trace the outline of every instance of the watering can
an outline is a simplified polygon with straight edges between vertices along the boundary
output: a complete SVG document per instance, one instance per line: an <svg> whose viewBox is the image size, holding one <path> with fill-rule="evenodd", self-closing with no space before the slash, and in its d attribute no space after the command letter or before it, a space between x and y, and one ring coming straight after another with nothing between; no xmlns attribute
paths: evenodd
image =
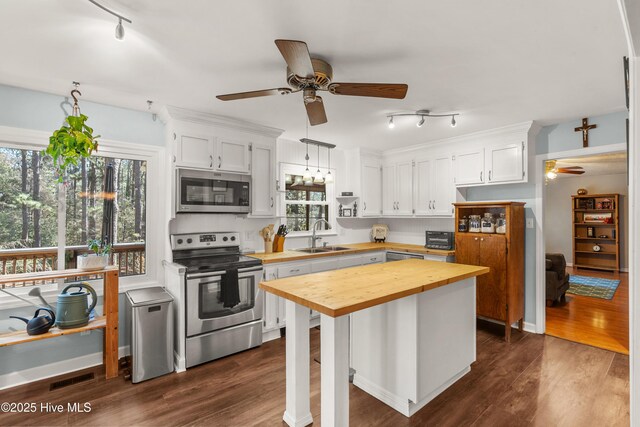
<svg viewBox="0 0 640 427"><path fill-rule="evenodd" d="M62 329L75 328L85 326L89 323L90 314L96 305L97 301L97 295L94 289L86 282L72 283L64 288L57 298L56 325ZM92 301L90 306L88 302L89 295L91 295ZM77 287L78 291L72 292L68 291Z"/></svg>
<svg viewBox="0 0 640 427"><path fill-rule="evenodd" d="M43 334L48 332L50 328L54 326L56 318L54 313L50 308L39 307L35 312L33 318L29 319L17 316L10 316L8 317L18 319L23 321L28 325L26 326L28 335L38 335ZM49 315L39 315L40 311L45 311L49 313Z"/></svg>

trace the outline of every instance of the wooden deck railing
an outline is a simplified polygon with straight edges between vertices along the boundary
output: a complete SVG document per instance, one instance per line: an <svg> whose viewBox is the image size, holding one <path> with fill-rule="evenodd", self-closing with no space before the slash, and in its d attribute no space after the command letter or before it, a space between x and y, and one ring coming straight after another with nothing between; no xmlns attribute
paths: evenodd
<svg viewBox="0 0 640 427"><path fill-rule="evenodd" d="M48 247L46 248L32 248L0 250L0 274L15 274L57 270L57 247ZM118 266L120 275L123 276L144 274L146 270L145 253L145 243L121 243L113 245L111 256L111 264ZM86 246L68 246L65 252L65 268L76 268L76 257L91 252Z"/></svg>

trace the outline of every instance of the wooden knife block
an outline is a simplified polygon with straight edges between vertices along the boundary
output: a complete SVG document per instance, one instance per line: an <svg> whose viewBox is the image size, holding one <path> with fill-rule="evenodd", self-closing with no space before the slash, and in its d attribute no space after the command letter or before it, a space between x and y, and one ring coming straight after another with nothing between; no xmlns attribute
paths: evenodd
<svg viewBox="0 0 640 427"><path fill-rule="evenodd" d="M279 235L275 235L272 248L273 252L283 252L284 249L285 237Z"/></svg>

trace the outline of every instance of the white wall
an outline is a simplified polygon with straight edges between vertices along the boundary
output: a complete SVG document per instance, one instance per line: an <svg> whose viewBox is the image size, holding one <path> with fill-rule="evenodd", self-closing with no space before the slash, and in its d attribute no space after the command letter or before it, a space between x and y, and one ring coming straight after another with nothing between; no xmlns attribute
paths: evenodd
<svg viewBox="0 0 640 427"><path fill-rule="evenodd" d="M590 194L620 193L621 197L619 209L620 223L619 233L621 246L620 251L622 269L628 269L628 245L626 239L629 224L627 198L628 190L626 174L616 174L612 175L585 176L557 179L548 183L546 190L545 222L544 227L546 252L555 252L564 254L568 264L573 264L572 241L572 218L571 195L575 195L578 188L586 188Z"/></svg>

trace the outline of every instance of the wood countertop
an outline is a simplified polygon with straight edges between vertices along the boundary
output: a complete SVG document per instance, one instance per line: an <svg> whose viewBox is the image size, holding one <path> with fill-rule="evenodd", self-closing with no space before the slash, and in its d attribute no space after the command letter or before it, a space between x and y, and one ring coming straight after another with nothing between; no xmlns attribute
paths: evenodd
<svg viewBox="0 0 640 427"><path fill-rule="evenodd" d="M369 243L341 244L335 245L350 248L347 250L312 254L293 250L289 250L277 253L259 253L247 255L262 260L262 264L278 263L334 256L347 255L374 251L391 250L399 252L405 252L443 256L451 256L455 255L455 251L451 250L442 250L428 249L423 246L410 244L392 243L379 243L367 242Z"/></svg>
<svg viewBox="0 0 640 427"><path fill-rule="evenodd" d="M415 259L408 259L389 263L373 264L261 282L259 287L266 291L333 317L340 316L439 287L465 279L488 273L490 268L476 266Z"/></svg>

